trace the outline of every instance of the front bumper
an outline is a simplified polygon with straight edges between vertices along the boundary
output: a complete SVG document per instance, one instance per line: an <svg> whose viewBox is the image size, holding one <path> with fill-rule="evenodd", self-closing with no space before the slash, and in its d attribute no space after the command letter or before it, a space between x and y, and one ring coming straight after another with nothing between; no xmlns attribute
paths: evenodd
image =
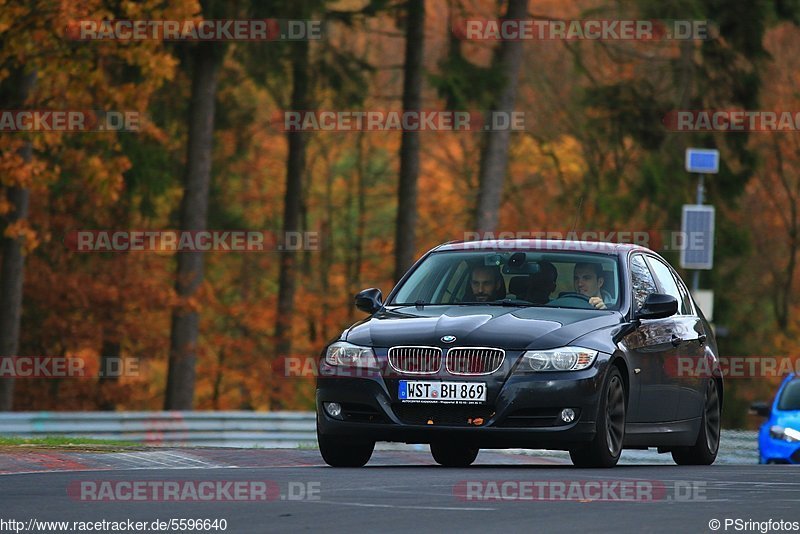
<svg viewBox="0 0 800 534"><path fill-rule="evenodd" d="M789 442L771 437L768 430L760 432L759 439L759 449L760 463L781 463L800 464L800 442Z"/></svg>
<svg viewBox="0 0 800 534"><path fill-rule="evenodd" d="M595 435L595 421L609 356L600 354L594 365L585 371L515 374L506 369L489 376L466 377L440 376L433 377L383 376L378 372L357 377L335 376L335 370L322 361L316 391L317 431L322 435L411 443L429 443L439 440L454 439L482 448L529 448L568 449L576 444L590 441ZM397 398L398 381L402 379L466 381L484 381L489 386L486 405L461 405L402 403ZM343 406L341 418L333 418L323 408L324 402L337 402ZM572 408L578 415L572 423L563 423L558 416L563 408Z"/></svg>

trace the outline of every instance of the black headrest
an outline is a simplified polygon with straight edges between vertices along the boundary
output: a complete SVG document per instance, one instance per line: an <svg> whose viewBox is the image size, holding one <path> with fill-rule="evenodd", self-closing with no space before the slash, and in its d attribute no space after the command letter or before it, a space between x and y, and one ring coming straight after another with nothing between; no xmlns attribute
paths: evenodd
<svg viewBox="0 0 800 534"><path fill-rule="evenodd" d="M524 298L527 294L530 280L529 276L515 276L510 279L508 292L515 295L519 298Z"/></svg>

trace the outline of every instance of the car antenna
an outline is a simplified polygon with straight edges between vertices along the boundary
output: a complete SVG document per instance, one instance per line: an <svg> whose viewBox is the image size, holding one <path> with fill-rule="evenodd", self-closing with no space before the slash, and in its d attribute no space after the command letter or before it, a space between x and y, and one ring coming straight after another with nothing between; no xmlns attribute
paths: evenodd
<svg viewBox="0 0 800 534"><path fill-rule="evenodd" d="M571 229L567 235L568 236L572 234L573 234L577 225L580 213L580 211L582 207L583 195L581 195L575 215L574 221Z"/></svg>

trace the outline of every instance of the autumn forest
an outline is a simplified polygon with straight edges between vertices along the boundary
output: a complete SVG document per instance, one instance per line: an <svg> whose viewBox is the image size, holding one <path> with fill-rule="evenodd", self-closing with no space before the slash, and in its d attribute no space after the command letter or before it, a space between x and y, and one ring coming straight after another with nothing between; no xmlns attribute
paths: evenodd
<svg viewBox="0 0 800 534"><path fill-rule="evenodd" d="M16 132L0 126L0 210L3 232L0 253L0 356L50 356L85 361L87 376L44 379L0 378L0 410L311 410L314 404L313 365L298 373L287 372L287 358L314 359L326 343L364 315L353 307L353 294L372 286L386 293L417 257L437 244L485 232L645 233L651 246L677 267L679 254L667 236L681 228L681 205L695 201L696 178L684 169L684 150L693 146L719 149L720 172L706 179L706 203L716 206L715 268L700 273L700 288L715 290L714 319L721 355L799 357L800 321L798 266L800 247L800 137L797 131L675 131L664 119L676 110L799 110L800 106L800 10L793 2L728 0L564 0L241 0L144 0L135 3L106 0L0 0L0 97L2 110L98 110L136 114L135 128L114 131L58 129ZM470 39L455 21L502 18L544 20L711 20L716 32L704 39ZM75 39L75 20L156 20L289 19L321 22L320 38L255 40ZM285 110L393 111L412 110L521 113L524 127L502 130L288 129L280 122ZM75 231L261 231L268 239L266 250L81 250L72 245ZM746 412L750 401L771 399L779 376L728 380L724 424L751 428L758 421ZM136 361L122 376L101 376L106 361ZM300 236L301 246L279 246L289 235Z"/></svg>

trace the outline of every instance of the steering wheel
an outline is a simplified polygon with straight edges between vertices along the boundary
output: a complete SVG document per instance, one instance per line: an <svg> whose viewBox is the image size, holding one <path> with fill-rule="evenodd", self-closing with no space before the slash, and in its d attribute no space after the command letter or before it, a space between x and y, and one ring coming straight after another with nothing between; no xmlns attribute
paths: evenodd
<svg viewBox="0 0 800 534"><path fill-rule="evenodd" d="M576 292L561 292L558 296L559 300L561 298L578 298L584 300L588 303L590 299L590 297L586 295Z"/></svg>
<svg viewBox="0 0 800 534"><path fill-rule="evenodd" d="M545 305L550 306L558 307L560 306L589 309L594 309L594 306L589 303L590 297L576 292L562 292L557 297Z"/></svg>

